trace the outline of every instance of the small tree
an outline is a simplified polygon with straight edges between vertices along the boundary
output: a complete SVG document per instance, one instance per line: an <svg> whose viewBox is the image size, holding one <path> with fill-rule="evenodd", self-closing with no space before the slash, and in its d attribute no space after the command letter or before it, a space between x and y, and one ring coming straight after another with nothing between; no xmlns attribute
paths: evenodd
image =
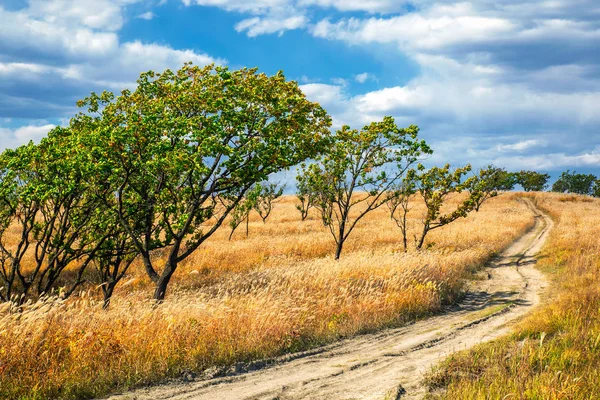
<svg viewBox="0 0 600 400"><path fill-rule="evenodd" d="M518 184L522 186L522 187L525 192L538 191L544 191L547 187L547 183L550 177L550 174L543 174L533 171L527 171L523 170L515 174L517 178L516 180Z"/></svg>
<svg viewBox="0 0 600 400"><path fill-rule="evenodd" d="M334 143L329 152L321 157L318 162L302 169L300 173L306 176L325 225L329 228L336 244L335 260L339 259L345 242L357 224L366 215L389 201L390 190L397 181L401 179L407 169L422 155L432 153L425 142L417 139L418 127L412 126L402 129L397 127L392 117L386 117L380 122L374 122L366 126L361 130L354 130L346 125L336 132ZM357 209L355 216L350 214Z"/></svg>
<svg viewBox="0 0 600 400"><path fill-rule="evenodd" d="M401 230L403 242L403 249L406 253L408 242L408 214L410 210L410 200L416 194L415 182L408 177L405 177L400 183L392 189L392 193L387 202L388 207L390 212L391 218Z"/></svg>
<svg viewBox="0 0 600 400"><path fill-rule="evenodd" d="M513 189L517 182L517 178L514 173L510 173L501 168L490 165L485 168L480 169L477 175L476 175L470 180L471 186L467 189L477 195L472 197L475 204L474 209L477 213L479 211L482 204L489 199L497 196L502 193Z"/></svg>
<svg viewBox="0 0 600 400"><path fill-rule="evenodd" d="M579 174L568 170L562 173L559 178L552 186L552 191L562 193L572 193L584 195L593 195L595 182L597 181L597 177L591 174Z"/></svg>
<svg viewBox="0 0 600 400"><path fill-rule="evenodd" d="M272 211L275 201L280 198L283 194L285 186L282 186L276 183L263 182L265 183L258 184L259 192L257 199L254 205L254 209L259 215L264 223L266 223L266 219L268 218Z"/></svg>
<svg viewBox="0 0 600 400"><path fill-rule="evenodd" d="M116 199L105 204L132 240L150 278L156 285L154 299L163 300L169 283L179 264L205 242L222 224L241 201L253 185L266 179L270 174L287 169L306 159L316 157L328 142L330 118L318 104L308 101L296 82L286 80L281 71L273 77L257 73L256 69L230 70L224 67L208 66L202 69L188 64L176 72L168 70L160 74L149 72L141 75L135 91L124 90L117 98L112 93L94 94L78 104L88 108L87 113L78 115L72 122L81 139L80 144L89 156L88 162L95 167L94 182L100 187L109 186ZM168 248L166 260L156 260L152 255L155 248Z"/></svg>
<svg viewBox="0 0 600 400"><path fill-rule="evenodd" d="M301 173L296 175L296 179L297 197L301 204L296 205L296 209L301 213L301 220L305 221L308 216L309 210L315 206L316 198L316 194L311 190L311 186L309 181L309 177ZM302 171L306 171L307 167L306 164L302 164L299 169Z"/></svg>
<svg viewBox="0 0 600 400"><path fill-rule="evenodd" d="M249 215L255 208L262 190L261 185L256 185L250 189L244 197L233 210L231 214L231 219L229 224L231 229L229 240L232 238L234 233L241 224L245 222L246 226L246 239L249 235Z"/></svg>
<svg viewBox="0 0 600 400"><path fill-rule="evenodd" d="M470 165L450 171L450 164L446 164L443 168L436 167L426 170L423 165L419 165L416 170L410 170L408 173L408 179L414 182L416 188L426 207L426 213L422 220L423 226L420 236L414 235L416 249L421 249L429 232L447 225L460 218L466 217L469 212L475 209L476 204L475 200L481 195L477 192L470 192L467 198L460 202L458 206L453 210L449 212L442 212L442 208L449 195L461 192L472 187L474 177L463 181L463 177L472 169Z"/></svg>

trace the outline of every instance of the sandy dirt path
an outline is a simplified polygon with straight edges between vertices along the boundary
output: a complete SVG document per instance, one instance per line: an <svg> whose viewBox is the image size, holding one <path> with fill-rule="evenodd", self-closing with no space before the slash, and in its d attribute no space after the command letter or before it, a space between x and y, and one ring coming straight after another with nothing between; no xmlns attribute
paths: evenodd
<svg viewBox="0 0 600 400"><path fill-rule="evenodd" d="M262 399L410 399L421 398L426 391L421 383L423 376L434 365L452 353L498 337L509 332L512 325L540 302L540 294L547 285L543 275L535 269L536 255L544 243L553 224L550 218L537 209L531 202L525 199L535 217L535 226L497 257L483 273L484 279L473 282L463 302L449 309L446 313L397 329L392 329L341 341L334 344L303 353L294 354L266 363L259 362L249 366L240 365L226 376L146 388L110 397L111 400L171 399L175 400Z"/></svg>

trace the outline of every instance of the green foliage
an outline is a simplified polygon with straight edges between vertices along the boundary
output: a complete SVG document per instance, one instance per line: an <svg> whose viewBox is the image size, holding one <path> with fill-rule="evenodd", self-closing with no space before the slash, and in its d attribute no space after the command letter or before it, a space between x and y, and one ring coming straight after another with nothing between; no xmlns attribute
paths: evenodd
<svg viewBox="0 0 600 400"><path fill-rule="evenodd" d="M312 191L310 179L310 175L306 175L302 172L296 175L296 195L301 204L296 205L296 209L301 213L301 220L304 221L307 217L310 209L314 207L317 200L316 193ZM300 166L300 171L307 171L307 165L303 162Z"/></svg>
<svg viewBox="0 0 600 400"><path fill-rule="evenodd" d="M498 196L501 192L509 191L513 189L517 182L517 177L515 174L507 172L505 169L496 167L490 165L485 168L480 169L477 174L470 180L471 186L468 188L471 193L477 194L472 198L475 203L475 211L478 211L483 203L490 198Z"/></svg>
<svg viewBox="0 0 600 400"><path fill-rule="evenodd" d="M516 174L516 182L522 186L523 190L527 192L536 191L544 191L547 187L547 183L550 177L550 174L543 174L533 171L528 171L522 170Z"/></svg>
<svg viewBox="0 0 600 400"><path fill-rule="evenodd" d="M249 215L253 210L257 212L263 221L265 223L272 210L275 200L282 196L285 187L276 183L262 182L254 185L232 211L229 224L231 228L231 232L229 236L230 241L236 229L244 222L246 222L246 237L248 237L248 229Z"/></svg>
<svg viewBox="0 0 600 400"><path fill-rule="evenodd" d="M345 126L336 132L333 144L328 152L315 163L303 167L300 172L304 176L303 180L313 195L316 208L320 211L324 224L328 226L337 245L336 260L340 257L343 245L358 222L368 213L384 204L388 201L389 191L411 165L422 155L431 153L429 146L422 140L417 139L419 127L412 125L407 128L399 128L392 117L386 117L380 122L374 122L358 130ZM361 209L357 217L351 218L349 212L359 204Z"/></svg>
<svg viewBox="0 0 600 400"><path fill-rule="evenodd" d="M411 208L410 203L411 198L416 194L416 190L415 181L410 176L404 178L397 184L391 188L391 193L388 197L387 205L389 209L391 218L401 230L403 241L403 248L405 252L407 251L408 231L407 218Z"/></svg>
<svg viewBox="0 0 600 400"><path fill-rule="evenodd" d="M594 195L597 187L597 177L591 174L579 174L574 171L572 172L568 171L563 172L557 181L553 185L551 190L554 192L565 193L572 193L584 195Z"/></svg>
<svg viewBox="0 0 600 400"><path fill-rule="evenodd" d="M447 212L442 212L442 208L446 199L452 194L459 193L474 187L475 176L463 181L463 177L472 170L470 165L451 171L449 163L442 167L433 167L427 170L423 165L419 164L416 169L409 170L406 178L410 181L414 182L415 187L426 207L426 211L423 221L423 228L419 237L415 236L415 245L417 249L421 249L427 235L431 230L439 228L448 224L462 217L466 217L468 213L475 209L477 202L481 195L478 191L471 191L468 197L461 202L454 210Z"/></svg>
<svg viewBox="0 0 600 400"><path fill-rule="evenodd" d="M593 186L592 189L592 195L595 197L600 197L600 179L599 179L595 181Z"/></svg>
<svg viewBox="0 0 600 400"><path fill-rule="evenodd" d="M0 276L2 282L1 299L8 300L15 296L19 302L24 301L28 296L48 294L64 285L59 278L67 266L71 265L76 270L76 279L59 292L64 296L69 296L83 281L84 273L104 240L102 233L107 221L98 214L99 204L89 195L90 181L86 168L80 164L79 149L73 145L73 136L70 129L57 127L37 146L31 143L14 150L7 150L0 157L0 173L2 177L0 188ZM11 226L18 231L16 242L9 239ZM33 257L26 269L23 263L28 250Z"/></svg>
<svg viewBox="0 0 600 400"><path fill-rule="evenodd" d="M266 182L257 184L259 190L259 194L255 205L254 206L255 211L258 213L264 224L269 216L273 208L274 202L283 195L285 185L280 185L277 183L273 183Z"/></svg>
<svg viewBox="0 0 600 400"><path fill-rule="evenodd" d="M270 77L253 69L230 70L224 67L209 66L201 68L187 64L176 72L168 70L160 74L151 71L141 75L135 92L124 90L118 98L110 93L93 94L79 104L88 107L88 114L79 114L72 122L73 128L79 133L80 145L87 149L88 161L94 168L95 183L100 187L111 187L117 200L105 199L105 205L115 215L142 257L148 275L157 285L155 297L162 300L168 283L178 264L214 233L253 185L266 179L270 174L290 167L321 152L328 141L330 118L319 105L308 101L295 82L286 80L282 72ZM152 250L169 247L168 261L159 269L151 256Z"/></svg>

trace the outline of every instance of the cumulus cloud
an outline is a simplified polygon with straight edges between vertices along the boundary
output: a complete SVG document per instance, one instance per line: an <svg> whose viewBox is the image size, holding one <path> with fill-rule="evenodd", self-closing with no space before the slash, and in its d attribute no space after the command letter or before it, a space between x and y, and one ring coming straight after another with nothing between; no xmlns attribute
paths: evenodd
<svg viewBox="0 0 600 400"><path fill-rule="evenodd" d="M594 0L481 0L476 2L419 0L181 0L185 6L211 6L238 14L240 20L231 28L251 37L302 29L315 38L363 48L377 60L377 49L394 52L418 66L417 76L400 84L379 85L377 90L362 93L350 92L360 86L346 84L352 80L360 84L375 79L370 71L341 78L321 77L303 80L302 88L308 97L323 104L332 115L336 128L347 123L360 126L385 115L394 115L401 126L415 123L422 127L422 135L438 150L431 160L438 162L467 160L484 165L491 162L509 167L558 168L571 166L600 167L600 113L600 9ZM132 84L140 70L175 67L188 60L201 64L227 61L193 50L175 49L163 44L121 40L118 33L126 20L124 9L135 0L29 0L26 8L16 11L0 10L0 117L48 118L69 113L85 84L85 92L98 88L120 89ZM0 133L19 141L14 130L3 129ZM154 17L153 11L138 16ZM61 93L59 102L51 96Z"/></svg>
<svg viewBox="0 0 600 400"><path fill-rule="evenodd" d="M190 49L175 49L163 44L145 43L138 40L122 42L118 34L125 20L125 7L137 0L30 0L24 8L10 11L0 7L0 110L0 117L29 118L41 119L58 118L74 114L76 101L91 91L112 90L119 91L127 87L133 87L140 71L153 69L159 71L169 68L176 68L189 61L199 65L214 63L223 64L227 61ZM3 129L0 147L6 147L8 142L14 143L26 141L26 135ZM146 13L139 17L150 18L150 14Z"/></svg>
<svg viewBox="0 0 600 400"><path fill-rule="evenodd" d="M43 120L41 124L24 126L17 128L9 128L0 126L0 149L14 147L32 141L37 143L52 129L56 126L55 125L44 123Z"/></svg>

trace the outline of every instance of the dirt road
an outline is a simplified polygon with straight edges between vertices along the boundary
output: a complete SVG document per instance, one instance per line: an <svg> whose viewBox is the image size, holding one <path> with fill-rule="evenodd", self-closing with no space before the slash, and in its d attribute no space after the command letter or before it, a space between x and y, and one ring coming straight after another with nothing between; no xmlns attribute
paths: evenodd
<svg viewBox="0 0 600 400"><path fill-rule="evenodd" d="M139 399L208 399L212 400L229 399L410 399L422 397L425 389L420 385L423 375L435 364L452 353L498 337L508 332L512 324L539 303L541 291L547 286L542 274L535 269L535 256L545 241L552 226L552 221L528 202L536 220L535 227L505 250L484 273L484 280L475 281L463 302L446 313L405 327L345 340L329 346L300 354L291 355L278 360L267 367L248 372L240 365L237 372L224 377L153 387L111 397L112 400Z"/></svg>

